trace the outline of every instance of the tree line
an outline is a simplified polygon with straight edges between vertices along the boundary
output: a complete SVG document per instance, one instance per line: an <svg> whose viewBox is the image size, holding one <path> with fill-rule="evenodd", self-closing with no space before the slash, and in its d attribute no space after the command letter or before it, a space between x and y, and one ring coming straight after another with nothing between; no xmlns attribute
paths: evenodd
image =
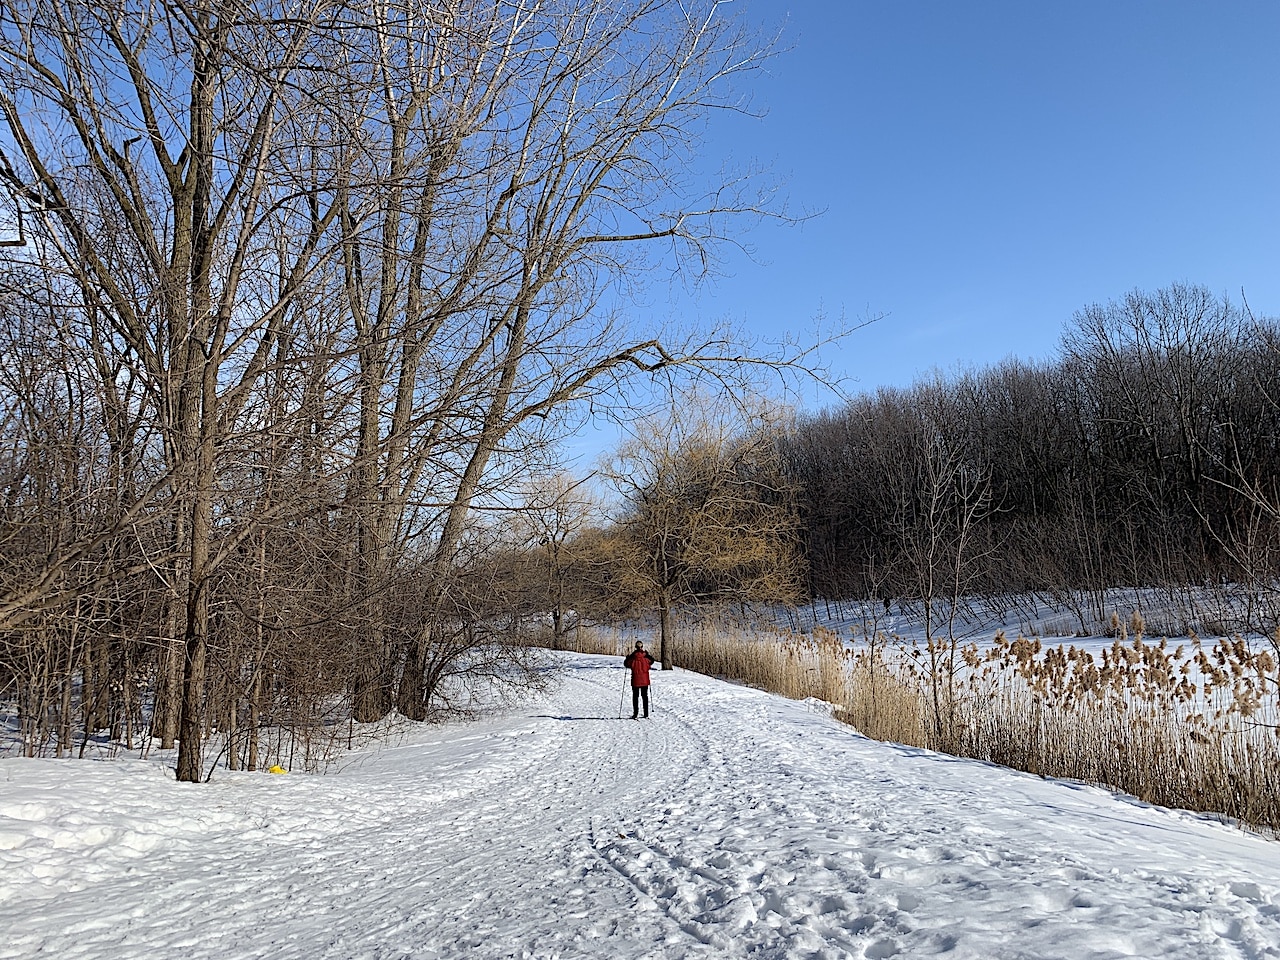
<svg viewBox="0 0 1280 960"><path fill-rule="evenodd" d="M1079 630L1092 631L1107 621L1107 592L1117 586L1161 590L1188 619L1169 626L1177 631L1217 610L1226 629L1272 629L1278 624L1275 593L1280 559L1280 325L1201 287L1182 284L1081 310L1066 328L1057 358L1039 364L1009 360L991 368L867 394L841 407L803 418L781 443L780 454L794 485L809 597L896 600L918 605L927 621L973 596L1041 595L1073 611Z"/></svg>
<svg viewBox="0 0 1280 960"><path fill-rule="evenodd" d="M555 444L585 415L623 402L628 383L692 371L731 381L746 352L721 330L683 333L636 321L626 305L654 267L700 273L735 219L768 214L769 184L731 174L705 183L688 173L708 111L751 109L740 86L767 61L771 49L720 0L614 6L592 0L488 2L223 0L136 2L16 0L0 4L0 232L0 647L0 697L15 705L27 750L64 750L103 731L127 740L140 731L177 750L180 779L202 778L207 735L222 733L229 764L258 765L263 727L424 717L449 704L458 676L501 679L522 672L520 651L496 648L493 570L506 538L498 519L523 506L522 485L553 463Z"/></svg>

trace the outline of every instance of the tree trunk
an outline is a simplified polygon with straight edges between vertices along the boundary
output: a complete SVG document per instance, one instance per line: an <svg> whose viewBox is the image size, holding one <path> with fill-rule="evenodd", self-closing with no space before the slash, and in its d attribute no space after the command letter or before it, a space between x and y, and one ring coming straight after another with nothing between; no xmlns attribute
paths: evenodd
<svg viewBox="0 0 1280 960"><path fill-rule="evenodd" d="M182 694L182 709L179 727L179 746L177 777L179 781L197 783L202 779L202 749L204 734L204 699L209 611L208 600L210 509L211 490L206 487L197 494L192 526L193 536L191 556L192 578L189 592Z"/></svg>
<svg viewBox="0 0 1280 960"><path fill-rule="evenodd" d="M667 590L662 590L659 595L660 643L659 653L663 671L674 669L674 632L672 626L671 617L670 599Z"/></svg>

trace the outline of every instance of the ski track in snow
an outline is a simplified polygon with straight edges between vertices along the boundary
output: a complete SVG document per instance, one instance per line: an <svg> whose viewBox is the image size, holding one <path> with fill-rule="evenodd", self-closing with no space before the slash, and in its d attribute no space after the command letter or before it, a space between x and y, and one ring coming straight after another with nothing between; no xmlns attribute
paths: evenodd
<svg viewBox="0 0 1280 960"><path fill-rule="evenodd" d="M412 744L387 748L330 777L222 774L210 785L184 785L156 763L4 760L0 768L0 958L304 958L308 960L428 960L432 958L855 958L1184 958L1188 960L1280 958L1280 846L1191 814L1149 807L1101 790L866 740L812 707L680 671L655 674L653 720L615 720L624 675L614 658L567 657L558 689L535 702L480 723L422 728Z"/></svg>

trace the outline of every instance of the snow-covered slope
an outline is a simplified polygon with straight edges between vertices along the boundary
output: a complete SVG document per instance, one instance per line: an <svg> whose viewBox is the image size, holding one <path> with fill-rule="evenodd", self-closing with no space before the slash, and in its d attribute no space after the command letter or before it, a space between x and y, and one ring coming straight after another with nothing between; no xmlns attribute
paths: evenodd
<svg viewBox="0 0 1280 960"><path fill-rule="evenodd" d="M624 675L617 660L584 656L565 659L562 682L548 695L489 721L419 729L414 742L377 752L330 776L222 774L209 785L182 785L155 763L0 760L0 957L131 958L612 958L752 957L771 958L1239 958L1280 957L1280 845L1189 814L1156 809L1098 790L866 740L810 706L679 671L655 675L653 720L617 720Z"/></svg>

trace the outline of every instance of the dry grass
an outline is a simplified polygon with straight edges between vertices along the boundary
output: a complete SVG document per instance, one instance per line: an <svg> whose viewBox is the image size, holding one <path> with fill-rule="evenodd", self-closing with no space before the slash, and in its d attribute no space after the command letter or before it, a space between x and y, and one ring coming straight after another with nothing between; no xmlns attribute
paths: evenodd
<svg viewBox="0 0 1280 960"><path fill-rule="evenodd" d="M1208 648L1195 637L1179 647L1145 641L1139 617L1124 626L1100 659L1076 647L1042 648L1039 641L998 637L983 655L971 646L965 652L965 671L954 682L955 722L950 732L960 755L986 759L1038 774L1104 784L1155 804L1216 813L1259 827L1280 830L1280 739L1277 735L1275 659L1269 649L1253 650L1240 637L1218 640Z"/></svg>
<svg viewBox="0 0 1280 960"><path fill-rule="evenodd" d="M987 646L928 647L877 636L856 645L821 627L809 635L702 624L681 626L677 662L683 668L729 679L797 699L816 698L835 705L837 716L872 738L937 749L1042 775L1102 784L1155 804L1218 814L1258 828L1280 831L1280 668L1274 651L1280 649L1280 635L1256 649L1237 636L1206 644L1193 636L1180 647L1146 640L1141 616L1112 619L1113 644L1098 657L1076 646L1044 646L1039 639L997 637ZM635 637L611 631L583 633L582 651L622 655Z"/></svg>

